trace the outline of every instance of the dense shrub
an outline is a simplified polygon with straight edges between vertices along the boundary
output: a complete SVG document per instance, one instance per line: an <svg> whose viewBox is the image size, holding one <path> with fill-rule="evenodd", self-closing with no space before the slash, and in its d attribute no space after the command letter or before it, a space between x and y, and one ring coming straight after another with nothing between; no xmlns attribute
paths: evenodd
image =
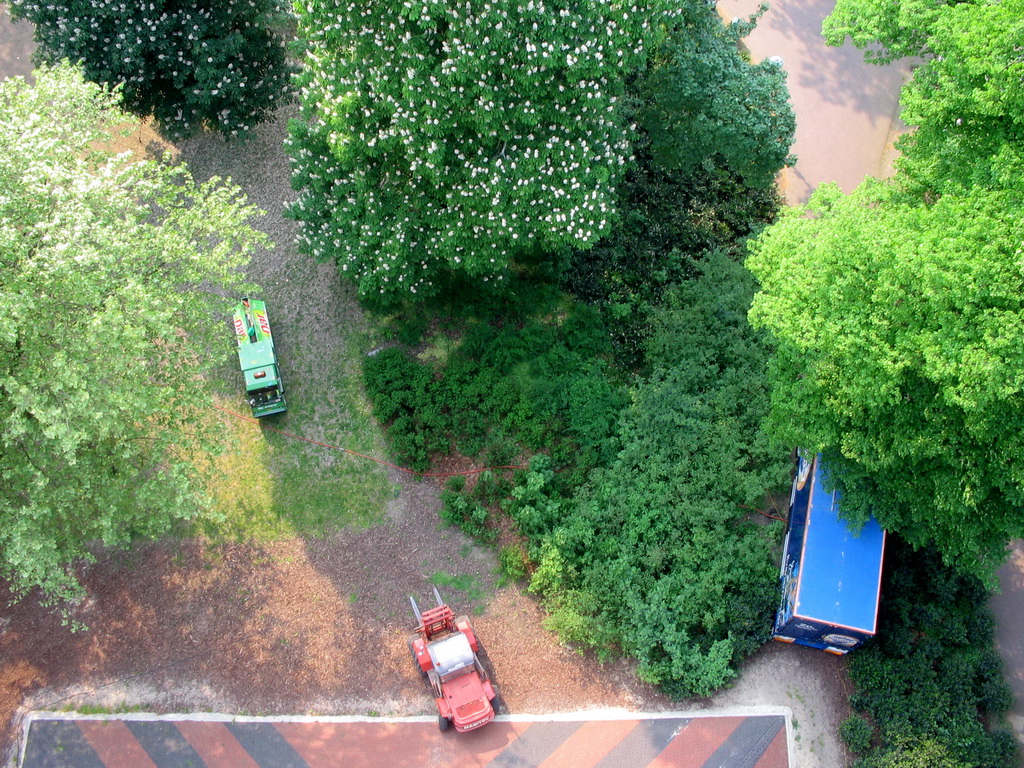
<svg viewBox="0 0 1024 768"><path fill-rule="evenodd" d="M579 482L592 467L611 462L617 446L614 436L616 418L626 403L625 392L609 373L610 343L598 311L584 305L563 304L549 314L525 320L521 325L508 323L502 316L462 323L456 332L455 347L442 361L428 355L421 361L396 346L367 359L363 377L378 420L387 425L395 457L417 469L425 468L431 454L453 451L486 459L493 465L509 464L521 449L532 453L546 451L570 481Z"/></svg>
<svg viewBox="0 0 1024 768"><path fill-rule="evenodd" d="M847 718L841 725L840 734L850 751L854 753L866 753L870 747L873 730L870 724L861 716L854 714Z"/></svg>
<svg viewBox="0 0 1024 768"><path fill-rule="evenodd" d="M438 386L429 368L419 364L399 348L389 348L366 360L364 364L364 381L377 418L380 422L389 426L389 437L394 457L411 468L421 470L427 469L431 454L448 448L444 441L448 422L444 415L436 408L434 395Z"/></svg>
<svg viewBox="0 0 1024 768"><path fill-rule="evenodd" d="M529 573L529 560L525 549L519 544L503 546L499 552L499 563L502 575L505 579L515 582L525 580Z"/></svg>
<svg viewBox="0 0 1024 768"><path fill-rule="evenodd" d="M496 538L497 530L488 526L490 515L488 508L471 497L450 489L446 489L441 492L442 508L440 514L441 519L448 524L461 528L467 534L479 540L486 542L492 541Z"/></svg>
<svg viewBox="0 0 1024 768"><path fill-rule="evenodd" d="M701 276L670 291L664 308L655 313L655 332L647 350L655 372L638 388L617 432L621 448L613 464L592 474L588 485L569 502L546 490L545 468L533 467L516 495L512 513L534 543L534 557L539 563L530 587L547 599L552 624L567 639L597 648L617 645L640 661L639 675L677 697L709 694L735 675L735 664L766 640L776 599L777 575L773 549L780 527L749 522L740 506L757 504L766 489L778 486L787 477L787 465L771 451L759 425L767 406L764 371L766 349L744 319L753 289L752 278L726 253L713 253L700 265Z"/></svg>
<svg viewBox="0 0 1024 768"><path fill-rule="evenodd" d="M548 454L535 456L513 492L508 510L528 542L534 564L530 588L543 596L550 615L546 625L567 642L595 649L603 657L618 648L638 658L640 675L675 696L708 695L734 676L736 663L766 640L776 599L778 526L750 522L741 506L755 504L786 477L788 467L770 449L759 425L767 404L764 376L766 350L745 321L753 286L749 273L726 252L713 252L694 268L700 276L669 291L656 313L646 351L654 372L634 392L631 406L623 388L608 375L609 340L596 310L584 305L545 306L544 316L513 325L496 319L466 323L454 349L440 358L424 353L424 362L395 347L366 361L367 388L379 419L390 423L393 446L419 449L408 457L426 462L431 450L481 448L495 438ZM483 477L472 496L460 491L461 482L445 491L442 518L478 536L487 536L488 518L500 497Z"/></svg>
<svg viewBox="0 0 1024 768"><path fill-rule="evenodd" d="M852 708L866 712L877 726L880 745L862 759L861 766L891 766L944 765L977 768L1007 768L1016 765L1017 755L1014 738L1006 731L986 729L1011 707L1012 696L1002 676L1001 663L993 648L995 623L987 605L988 594L980 579L962 575L943 565L935 551L913 551L905 542L891 535L886 556L891 565L886 571L878 636L872 644L850 656L850 671L856 690L850 701Z"/></svg>

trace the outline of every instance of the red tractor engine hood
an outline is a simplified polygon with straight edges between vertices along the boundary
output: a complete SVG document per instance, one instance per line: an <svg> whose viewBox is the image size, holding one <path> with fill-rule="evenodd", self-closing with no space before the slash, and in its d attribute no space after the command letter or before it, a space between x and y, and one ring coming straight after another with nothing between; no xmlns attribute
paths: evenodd
<svg viewBox="0 0 1024 768"><path fill-rule="evenodd" d="M443 683L442 688L447 708L450 711L453 725L459 733L479 727L493 720L495 714L490 701L495 695L489 681L482 681L477 674L470 673L461 675Z"/></svg>

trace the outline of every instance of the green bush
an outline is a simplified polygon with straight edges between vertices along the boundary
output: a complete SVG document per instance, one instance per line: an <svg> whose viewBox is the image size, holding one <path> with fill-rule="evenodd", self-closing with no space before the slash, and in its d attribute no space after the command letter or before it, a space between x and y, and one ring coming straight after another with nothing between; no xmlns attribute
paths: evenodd
<svg viewBox="0 0 1024 768"><path fill-rule="evenodd" d="M621 650L638 659L638 674L674 696L708 695L734 677L737 663L767 640L777 596L776 550L781 527L748 520L744 506L754 506L788 478L788 463L772 450L760 425L767 408L765 344L745 321L754 283L742 265L727 252L717 250L692 266L698 277L664 292L644 348L652 373L629 391L613 376L612 347L597 309L547 297L542 314L492 317L464 317L446 340L445 355L421 353L422 362L395 348L366 361L366 388L382 421L389 417L392 446L424 461L431 451L487 447L495 459L513 455L510 446L543 450L518 477L505 508L528 541L529 557L536 565L529 588L540 595L549 614L547 624L563 641L595 650L602 657ZM493 540L495 529L488 517L508 493L495 476L484 474L472 493L451 487L443 491L443 519L484 540Z"/></svg>
<svg viewBox="0 0 1024 768"><path fill-rule="evenodd" d="M870 765L951 765L978 768L1008 768L1017 764L1016 742L1004 731L986 729L986 723L997 722L1012 703L1012 695L1002 677L1001 664L993 649L994 625L987 604L988 593L978 578L962 575L943 565L935 550L915 551L897 536L890 536L886 560L897 565L886 570L877 640L850 656L850 675L856 689L849 702L854 709L865 711L877 725L881 745L865 756ZM925 756L941 756L946 762L927 763Z"/></svg>
<svg viewBox="0 0 1024 768"><path fill-rule="evenodd" d="M547 616L543 622L543 627L557 635L562 642L583 649L590 649L594 651L597 659L602 662L610 659L616 648L616 635L598 617L599 607L592 595L584 591L572 589L560 592L557 596L546 601Z"/></svg>
<svg viewBox="0 0 1024 768"><path fill-rule="evenodd" d="M533 464L513 493L512 515L534 543L535 570L530 589L541 594L563 639L622 649L639 660L638 674L673 696L708 695L733 677L737 663L767 639L777 598L775 551L781 527L749 522L741 505L756 505L766 489L776 488L788 478L788 463L776 455L759 425L767 409L764 345L746 323L745 314L754 286L748 273L726 253L716 253L701 265L701 277L671 290L657 313L648 352L654 371L633 393L633 403L618 420L616 457L610 466L592 471L587 485L570 500L560 499L545 463Z"/></svg>
<svg viewBox="0 0 1024 768"><path fill-rule="evenodd" d="M451 525L458 527L468 535L486 543L494 541L497 536L497 530L489 526L490 514L487 508L479 503L475 503L466 496L446 489L441 492L442 508L440 512L441 519Z"/></svg>
<svg viewBox="0 0 1024 768"><path fill-rule="evenodd" d="M378 420L387 426L393 454L396 460L416 470L425 470L429 465L431 454L448 449L446 438L448 422L444 414L438 409L435 399L436 384L430 369L411 358L399 348L389 348L365 360L363 371L364 384Z"/></svg>
<svg viewBox="0 0 1024 768"><path fill-rule="evenodd" d="M509 580L516 582L524 581L529 576L529 557L521 545L514 544L502 547L499 552L499 562L501 573Z"/></svg>
<svg viewBox="0 0 1024 768"><path fill-rule="evenodd" d="M856 764L857 768L971 768L975 763L958 760L952 757L946 746L934 739L921 739L919 740L909 740L887 749L874 759L860 761Z"/></svg>
<svg viewBox="0 0 1024 768"><path fill-rule="evenodd" d="M867 752L871 745L873 730L869 723L861 716L854 714L842 722L840 729L840 734L850 751L858 754Z"/></svg>
<svg viewBox="0 0 1024 768"><path fill-rule="evenodd" d="M520 324L511 324L504 315L462 322L458 327L459 341L443 360L421 355L432 362L422 362L397 347L386 349L364 362L364 383L378 420L387 426L395 458L417 469L425 469L432 453L455 451L484 461L492 467L513 464L519 451L547 451L559 461L559 468L568 471L567 482L579 482L592 467L611 461L616 450L615 427L619 413L628 400L623 387L615 381L603 356L612 351L600 314L592 308L563 302L553 314L527 318ZM483 503L494 506L504 490L493 489ZM482 478L479 493L491 488L494 478Z"/></svg>

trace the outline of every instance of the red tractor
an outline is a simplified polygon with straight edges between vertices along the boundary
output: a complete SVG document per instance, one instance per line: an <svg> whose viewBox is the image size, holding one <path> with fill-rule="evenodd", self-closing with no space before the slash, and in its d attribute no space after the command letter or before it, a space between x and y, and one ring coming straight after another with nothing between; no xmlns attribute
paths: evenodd
<svg viewBox="0 0 1024 768"><path fill-rule="evenodd" d="M466 616L455 617L451 608L443 602L435 587L437 607L421 612L414 598L410 597L413 610L419 623L416 634L409 639L410 651L421 673L430 683L439 713L439 729L445 731L453 724L457 732L471 731L488 723L496 716L492 704L496 693L477 655L480 645Z"/></svg>

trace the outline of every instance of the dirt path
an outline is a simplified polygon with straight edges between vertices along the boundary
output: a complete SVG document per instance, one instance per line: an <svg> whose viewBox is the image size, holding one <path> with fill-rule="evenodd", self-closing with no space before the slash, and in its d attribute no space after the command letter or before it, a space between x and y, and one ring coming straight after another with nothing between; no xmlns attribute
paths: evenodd
<svg viewBox="0 0 1024 768"><path fill-rule="evenodd" d="M821 35L821 21L832 11L836 0L773 0L753 33L745 40L755 61L779 56L788 75L787 85L797 122L793 152L797 158L796 166L782 171L780 185L789 205L803 203L822 182L837 181L844 192L851 192L867 175L879 177L891 174L894 155L891 142L906 128L899 119L898 91L910 72L906 61L883 66L865 64L862 52L848 42L840 47L828 47ZM724 18L744 17L756 12L762 0L720 0L717 7Z"/></svg>
<svg viewBox="0 0 1024 768"><path fill-rule="evenodd" d="M990 604L997 622L996 645L1006 669L1006 677L1014 695L1014 704L1007 717L1020 746L1024 749L1024 540L1011 541L1009 559L998 572L1001 591L991 597Z"/></svg>
<svg viewBox="0 0 1024 768"><path fill-rule="evenodd" d="M0 77L12 77L17 76L28 77L32 70L31 56L35 47L33 40L32 26L24 22L15 23L11 21L5 2L0 4Z"/></svg>

